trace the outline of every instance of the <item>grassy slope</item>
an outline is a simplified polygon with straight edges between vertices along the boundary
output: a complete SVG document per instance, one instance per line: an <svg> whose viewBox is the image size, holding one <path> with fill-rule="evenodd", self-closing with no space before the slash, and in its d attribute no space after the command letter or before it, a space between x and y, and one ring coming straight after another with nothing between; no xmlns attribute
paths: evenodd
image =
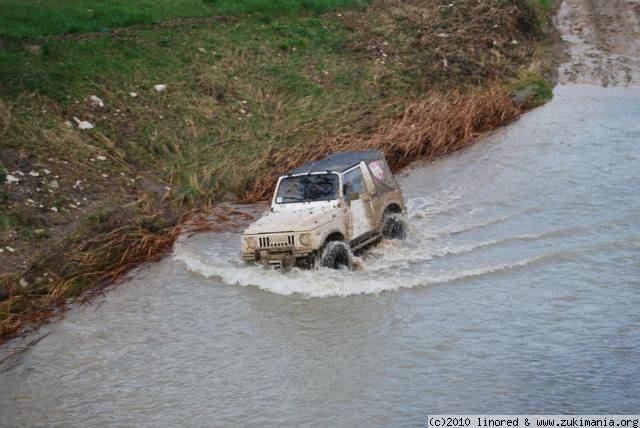
<svg viewBox="0 0 640 428"><path fill-rule="evenodd" d="M432 0L426 2L384 1L369 8L317 14L335 7L362 6L362 1L251 1L181 2L159 1L152 15L146 2L98 2L86 0L72 3L75 11L53 10L1 25L6 37L0 40L0 160L9 173L23 172L19 185L6 185L0 196L0 246L23 242L16 254L0 254L7 271L22 271L18 261L26 261L28 286L18 286L16 276L8 276L0 296L0 317L18 323L27 318L9 314L27 314L80 292L101 276L101 269L118 261L127 248L136 248L133 264L157 244L153 237L189 207L196 207L223 198L243 199L261 177L282 167L291 153L320 153L335 139L358 141L361 137L377 133L414 101L455 99L450 95L497 81L544 85L526 65L541 40L534 9L525 1L494 0L468 5ZM32 38L26 36L75 32L181 17L200 17L224 13L232 18L188 20L126 29L110 33ZM75 117L90 121L96 127L85 132L67 124ZM1 0L17 16L32 2ZM107 8L96 19L81 18L83 9ZM96 95L106 102L104 108L91 104L90 95ZM44 247L49 256L27 256ZM154 84L167 84L166 92L156 93Z"/></svg>
<svg viewBox="0 0 640 428"><path fill-rule="evenodd" d="M304 12L321 13L339 8L367 5L368 0L241 0L111 0L107 1L87 0L48 0L44 1L24 0L0 0L0 37L18 38L106 31L110 29L130 26L137 24L153 24L168 20L184 18L202 18L216 15L235 16L252 15L266 22L274 16Z"/></svg>

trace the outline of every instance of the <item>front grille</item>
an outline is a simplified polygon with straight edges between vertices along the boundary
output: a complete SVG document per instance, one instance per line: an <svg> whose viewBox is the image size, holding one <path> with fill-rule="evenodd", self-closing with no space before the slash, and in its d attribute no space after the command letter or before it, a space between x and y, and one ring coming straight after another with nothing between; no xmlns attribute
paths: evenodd
<svg viewBox="0 0 640 428"><path fill-rule="evenodd" d="M294 247L294 235L280 235L282 236L277 236L259 237L259 244L260 248L269 248L290 247Z"/></svg>

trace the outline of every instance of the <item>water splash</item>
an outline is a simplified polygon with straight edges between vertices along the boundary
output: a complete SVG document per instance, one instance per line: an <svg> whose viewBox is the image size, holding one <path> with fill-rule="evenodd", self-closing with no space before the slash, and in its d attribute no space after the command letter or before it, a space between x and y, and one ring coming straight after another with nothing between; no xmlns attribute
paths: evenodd
<svg viewBox="0 0 640 428"><path fill-rule="evenodd" d="M424 198L408 200L409 231L406 240L385 240L358 256L353 256L354 271L320 268L309 270L293 269L287 272L267 270L256 264L242 262L238 256L240 235L232 233L203 235L177 240L173 256L190 271L205 277L219 279L228 284L243 286L253 286L282 295L299 294L309 297L347 296L357 294L369 294L414 287L422 287L452 282L526 266L543 258L539 254L513 259L506 257L496 263L477 257L477 261L470 263L463 260L452 263L450 259L508 244L512 245L527 241L546 238L547 232L474 240L460 239L456 236L464 232L494 226L513 218L517 214L504 214L497 216L480 211L460 217L447 214L452 219L451 224L444 228L430 223L434 216L442 215L443 211L432 208L438 204L437 198L428 201ZM446 193L445 200L454 204L458 198ZM456 209L453 205L449 205L445 212ZM440 259L448 259L444 264Z"/></svg>

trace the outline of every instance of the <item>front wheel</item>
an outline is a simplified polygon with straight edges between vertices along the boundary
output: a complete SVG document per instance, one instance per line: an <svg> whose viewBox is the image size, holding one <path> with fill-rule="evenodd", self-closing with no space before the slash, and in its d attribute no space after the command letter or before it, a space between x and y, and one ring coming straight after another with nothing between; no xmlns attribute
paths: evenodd
<svg viewBox="0 0 640 428"><path fill-rule="evenodd" d="M398 239L402 240L406 238L407 230L407 224L404 217L402 213L386 213L382 220L382 236L386 239Z"/></svg>
<svg viewBox="0 0 640 428"><path fill-rule="evenodd" d="M338 269L345 268L351 270L352 268L352 260L350 248L344 241L330 241L319 251L318 262L319 266L334 269Z"/></svg>

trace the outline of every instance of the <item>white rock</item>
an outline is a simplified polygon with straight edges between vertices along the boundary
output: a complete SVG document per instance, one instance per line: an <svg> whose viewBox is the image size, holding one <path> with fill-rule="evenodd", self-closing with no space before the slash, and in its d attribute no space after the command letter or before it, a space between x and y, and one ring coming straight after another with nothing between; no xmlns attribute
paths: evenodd
<svg viewBox="0 0 640 428"><path fill-rule="evenodd" d="M77 125L79 129L87 130L90 129L94 128L94 127L90 122L81 120L76 117L73 118Z"/></svg>
<svg viewBox="0 0 640 428"><path fill-rule="evenodd" d="M11 247L7 246L5 247L8 252L13 253L17 250Z"/></svg>
<svg viewBox="0 0 640 428"><path fill-rule="evenodd" d="M38 177L41 175L38 172L34 171L30 171L29 174L30 176L34 177Z"/></svg>
<svg viewBox="0 0 640 428"><path fill-rule="evenodd" d="M130 97L135 98L139 95L135 92L130 92L129 95Z"/></svg>
<svg viewBox="0 0 640 428"><path fill-rule="evenodd" d="M64 123L67 128L72 128L73 125L71 121L65 121Z"/></svg>
<svg viewBox="0 0 640 428"><path fill-rule="evenodd" d="M103 178L107 178L110 176L108 174L104 174L103 172L102 176Z"/></svg>
<svg viewBox="0 0 640 428"><path fill-rule="evenodd" d="M56 212L58 212L58 209L55 207L51 207L51 211Z"/></svg>
<svg viewBox="0 0 640 428"><path fill-rule="evenodd" d="M21 278L19 282L20 286L23 288L29 287L28 286L29 284L28 283L24 278Z"/></svg>
<svg viewBox="0 0 640 428"><path fill-rule="evenodd" d="M78 209L76 208L78 207L73 204L69 204L69 207L74 209Z"/></svg>
<svg viewBox="0 0 640 428"><path fill-rule="evenodd" d="M511 44L516 45L520 44L519 43L518 41L514 39L514 40L511 41Z"/></svg>
<svg viewBox="0 0 640 428"><path fill-rule="evenodd" d="M5 182L8 183L17 183L21 180L20 179L10 174L8 174L7 176L6 174Z"/></svg>
<svg viewBox="0 0 640 428"><path fill-rule="evenodd" d="M52 180L48 185L49 188L54 190L59 189L60 186L58 181L56 180Z"/></svg>
<svg viewBox="0 0 640 428"><path fill-rule="evenodd" d="M100 155L95 158L100 161L105 161L107 158L104 156Z"/></svg>
<svg viewBox="0 0 640 428"><path fill-rule="evenodd" d="M198 48L199 51L205 53L207 52L206 49L202 48Z"/></svg>
<svg viewBox="0 0 640 428"><path fill-rule="evenodd" d="M447 33L440 33L439 32L438 37L444 38L448 38L449 36L449 34Z"/></svg>
<svg viewBox="0 0 640 428"><path fill-rule="evenodd" d="M98 97L94 95L91 95L90 98L91 101L93 106L101 107L101 108L105 106L105 103Z"/></svg>
<svg viewBox="0 0 640 428"><path fill-rule="evenodd" d="M167 85L163 84L158 84L154 85L154 90L159 93L166 91L167 87Z"/></svg>
<svg viewBox="0 0 640 428"><path fill-rule="evenodd" d="M81 184L81 181L79 180L77 180L75 184L73 186L74 189L78 188Z"/></svg>
<svg viewBox="0 0 640 428"><path fill-rule="evenodd" d="M51 171L47 169L44 169L43 172L48 175L51 174Z"/></svg>
<svg viewBox="0 0 640 428"><path fill-rule="evenodd" d="M0 254L4 252L5 250L2 248L0 248Z"/></svg>

